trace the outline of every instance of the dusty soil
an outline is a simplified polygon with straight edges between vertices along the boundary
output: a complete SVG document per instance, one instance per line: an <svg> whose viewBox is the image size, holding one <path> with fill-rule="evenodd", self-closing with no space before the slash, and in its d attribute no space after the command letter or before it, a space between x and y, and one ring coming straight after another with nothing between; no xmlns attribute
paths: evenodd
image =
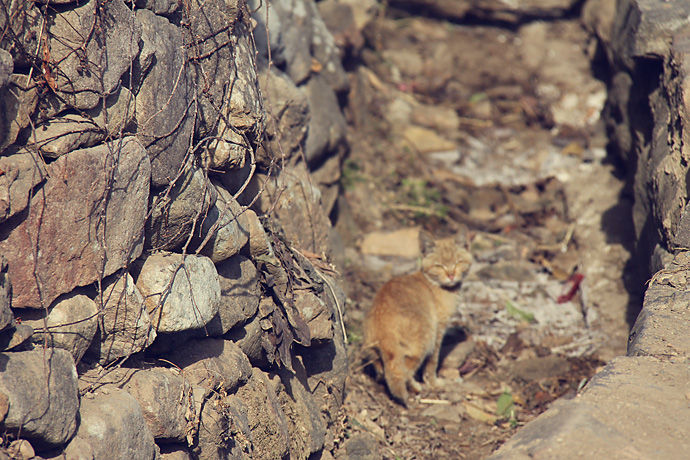
<svg viewBox="0 0 690 460"><path fill-rule="evenodd" d="M630 267L630 207L618 169L606 159L606 140L599 118L605 100L605 83L592 76L606 73L596 66L596 43L576 18L530 23L511 28L450 23L397 12L376 19L364 31L367 44L350 64L352 86L348 107L351 152L345 162L336 228L343 242L338 261L350 299L345 316L351 355L351 372L335 458L437 459L442 458L482 459L558 398L572 398L607 359L625 352L628 323L638 310L641 296L629 287L639 285ZM439 235L454 233L463 224L470 227L475 264L463 286L462 301L446 342L438 388L425 388L407 410L390 399L383 383L374 381L360 355L361 321L377 289L392 276L416 270L416 229L423 227ZM380 452L368 458L364 452L376 445Z"/></svg>

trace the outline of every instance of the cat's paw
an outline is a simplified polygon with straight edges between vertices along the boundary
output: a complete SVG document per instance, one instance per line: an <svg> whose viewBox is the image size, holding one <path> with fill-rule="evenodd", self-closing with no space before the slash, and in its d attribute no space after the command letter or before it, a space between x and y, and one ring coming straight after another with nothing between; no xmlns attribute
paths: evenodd
<svg viewBox="0 0 690 460"><path fill-rule="evenodd" d="M408 385L410 389L413 393L419 394L420 393L422 389L421 384L417 381L413 379L414 380L410 380Z"/></svg>
<svg viewBox="0 0 690 460"><path fill-rule="evenodd" d="M425 374L424 377L424 383L430 387L433 388L437 386L438 384L438 380L435 374Z"/></svg>

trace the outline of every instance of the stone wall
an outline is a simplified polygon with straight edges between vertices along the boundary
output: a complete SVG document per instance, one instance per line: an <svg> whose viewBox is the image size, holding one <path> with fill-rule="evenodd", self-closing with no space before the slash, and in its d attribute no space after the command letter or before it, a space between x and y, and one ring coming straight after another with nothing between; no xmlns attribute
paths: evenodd
<svg viewBox="0 0 690 460"><path fill-rule="evenodd" d="M348 87L338 51L312 0L277 0L256 10L240 0L108 0L0 1L0 426L11 445L0 457L20 450L26 458L111 459L305 459L333 445L332 422L342 401L347 364L340 310L345 300L327 256L330 252L328 214L335 204L342 156L346 153L345 124L337 99Z"/></svg>
<svg viewBox="0 0 690 460"><path fill-rule="evenodd" d="M570 459L593 458L685 458L689 447L690 431L686 422L690 416L689 398L690 326L689 304L690 290L690 211L688 204L690 193L688 134L690 91L688 75L690 59L690 5L684 2L667 2L663 0L618 0L616 7L606 0L589 0L583 10L583 21L597 34L610 65L611 75L605 116L612 149L627 166L627 175L634 198L633 218L635 227L639 266L650 274L642 310L630 332L626 356L614 357L572 400L560 400L522 429L491 456L491 460L549 458Z"/></svg>
<svg viewBox="0 0 690 460"><path fill-rule="evenodd" d="M688 205L690 159L688 125L688 100L690 87L687 80L690 46L690 27L685 19L690 13L690 5L682 2L665 2L661 0L621 0L611 30L599 29L611 66L611 77L606 117L612 147L626 163L634 197L634 222L641 265L653 273L670 263L670 254L690 246L690 209Z"/></svg>

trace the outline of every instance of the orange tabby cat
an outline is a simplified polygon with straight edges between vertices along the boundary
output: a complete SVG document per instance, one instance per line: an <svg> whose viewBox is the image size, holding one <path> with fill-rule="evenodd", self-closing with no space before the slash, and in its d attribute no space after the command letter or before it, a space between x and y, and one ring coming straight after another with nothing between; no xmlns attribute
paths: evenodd
<svg viewBox="0 0 690 460"><path fill-rule="evenodd" d="M423 375L425 384L435 385L441 342L451 317L456 310L460 285L472 261L472 257L468 250L467 229L463 228L454 238L434 240L423 229L419 236L422 258L421 270L412 274L393 278L384 285L377 294L364 322L364 348L377 350L381 361L373 362L379 372L383 370L390 393L405 406L408 396L408 388L417 393L422 389L414 375L426 360Z"/></svg>

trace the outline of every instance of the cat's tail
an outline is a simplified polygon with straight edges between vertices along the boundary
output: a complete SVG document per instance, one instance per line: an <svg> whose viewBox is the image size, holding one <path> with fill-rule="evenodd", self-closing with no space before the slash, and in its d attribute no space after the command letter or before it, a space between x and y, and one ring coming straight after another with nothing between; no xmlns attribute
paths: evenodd
<svg viewBox="0 0 690 460"><path fill-rule="evenodd" d="M358 363L358 370L373 369L374 376L378 382L384 379L383 362L378 348L376 343L366 345L360 350L359 357L356 361Z"/></svg>

